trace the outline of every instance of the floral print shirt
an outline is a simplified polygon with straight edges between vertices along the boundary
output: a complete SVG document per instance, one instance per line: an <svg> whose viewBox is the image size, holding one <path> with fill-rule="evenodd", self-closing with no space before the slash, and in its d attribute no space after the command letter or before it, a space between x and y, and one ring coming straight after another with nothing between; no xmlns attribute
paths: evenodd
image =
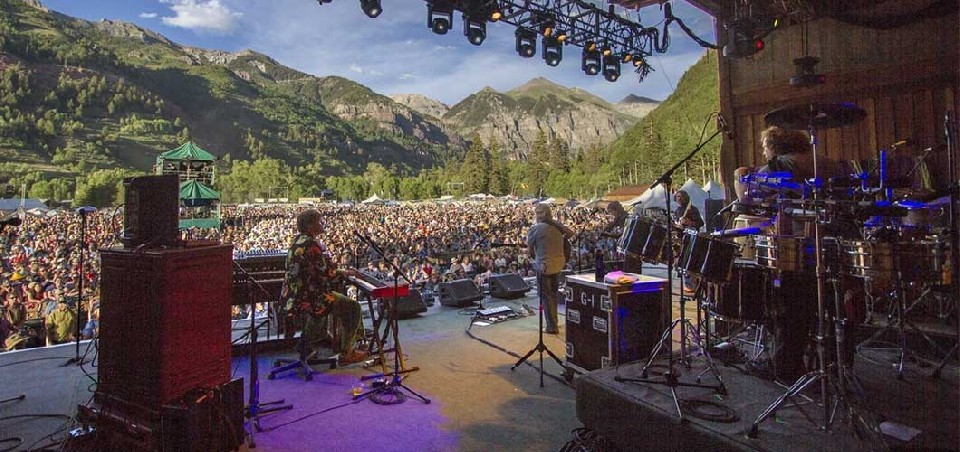
<svg viewBox="0 0 960 452"><path fill-rule="evenodd" d="M288 313L307 313L317 316L326 315L334 298L334 282L342 276L336 265L329 257L319 243L311 236L304 234L299 234L294 240L287 254L285 282L281 298L285 303L285 307Z"/></svg>

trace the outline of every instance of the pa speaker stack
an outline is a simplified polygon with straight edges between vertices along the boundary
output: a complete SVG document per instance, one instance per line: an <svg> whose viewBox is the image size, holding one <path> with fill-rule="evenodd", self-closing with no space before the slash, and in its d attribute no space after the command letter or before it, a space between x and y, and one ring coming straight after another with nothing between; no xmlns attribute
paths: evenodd
<svg viewBox="0 0 960 452"><path fill-rule="evenodd" d="M179 215L179 178L175 175L156 175L126 178L123 182L124 188L124 223L121 241L126 248L148 245L157 246L174 244L178 241Z"/></svg>
<svg viewBox="0 0 960 452"><path fill-rule="evenodd" d="M445 306L462 307L471 305L482 300L483 296L480 290L472 280L468 279L462 279L439 284L439 289L440 299L440 303Z"/></svg>
<svg viewBox="0 0 960 452"><path fill-rule="evenodd" d="M496 274L491 276L489 279L490 296L502 299L514 299L523 297L531 288L518 273L507 273L505 274Z"/></svg>

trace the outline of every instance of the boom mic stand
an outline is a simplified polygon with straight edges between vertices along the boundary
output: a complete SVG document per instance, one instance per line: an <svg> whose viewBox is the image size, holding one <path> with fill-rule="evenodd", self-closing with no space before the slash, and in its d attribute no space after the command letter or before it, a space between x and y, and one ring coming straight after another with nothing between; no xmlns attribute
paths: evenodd
<svg viewBox="0 0 960 452"><path fill-rule="evenodd" d="M267 319L259 324L256 323L256 305L251 288L256 286L265 296L270 297L270 293L237 262L233 261L235 269L239 270L244 277L248 288L247 295L250 308L250 325L248 334L250 342L249 350L250 370L249 397L246 416L250 422L248 441L248 448L256 448L255 433L264 431L260 425L260 418L267 414L293 409L293 404L285 404L285 400L264 403L260 404L259 395L258 333L259 328L269 322L269 308ZM261 410L261 405L272 407Z"/></svg>
<svg viewBox="0 0 960 452"><path fill-rule="evenodd" d="M707 359L707 370L711 370L718 381L718 385L710 385L680 382L675 366L673 347L673 330L679 326L681 351L679 360L686 361L686 342L688 333L699 337L699 331L685 315L685 296L683 292L681 279L680 308L680 317L672 322L667 328L651 352L648 360L641 370L640 378L628 378L616 376L614 381L656 384L669 386L680 421L686 421L680 403L680 399L676 391L676 387L691 387L712 389L723 396L727 393L723 380L715 368L707 349L701 345L701 351ZM651 189L659 185L664 185L667 220L667 287L669 303L667 309L672 318L673 278L674 260L673 251L674 237L671 201L673 195L671 190L673 173L691 159L707 144L723 132L719 129L696 147L684 158L679 161L652 184ZM648 378L648 370L662 349L667 342L668 362L668 370L663 375L663 380ZM698 337L695 341L699 343Z"/></svg>
<svg viewBox="0 0 960 452"><path fill-rule="evenodd" d="M382 386L377 387L353 398L357 400L381 394L389 394L398 400L403 396L401 389L416 397L426 405L432 401L403 384L403 378L401 374L405 372L402 360L402 350L399 340L398 308L399 300L398 289L401 276L409 284L413 284L403 273L399 266L387 257L385 251L376 244L372 239L359 233L353 232L359 239L368 245L386 262L393 268L393 295L390 318L388 322L388 327L392 327L392 332L394 343L394 368L391 379ZM372 377L365 377L361 379L369 379Z"/></svg>

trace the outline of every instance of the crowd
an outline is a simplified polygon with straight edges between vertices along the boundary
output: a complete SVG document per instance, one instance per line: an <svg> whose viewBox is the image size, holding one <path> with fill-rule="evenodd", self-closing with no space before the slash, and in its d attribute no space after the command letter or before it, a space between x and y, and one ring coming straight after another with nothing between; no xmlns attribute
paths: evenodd
<svg viewBox="0 0 960 452"><path fill-rule="evenodd" d="M341 266L364 268L386 279L391 272L389 266L372 247L363 243L358 236L368 237L418 286L430 291L442 281L471 278L481 285L491 274L509 272L533 277L532 263L525 249L516 245L525 243L527 230L533 221L533 206L528 204L488 203L420 203L393 207L324 205L317 207L323 217L324 230L318 237ZM40 217L28 216L22 225L0 230L0 254L2 261L0 280L0 300L3 304L0 319L0 347L6 350L63 343L73 341L77 316L81 317L83 339L98 334L99 294L99 249L118 245L122 224L122 215L112 210L103 210L87 216L84 246L80 244L80 216L69 211ZM210 239L233 244L236 257L255 254L284 253L295 232L295 217L308 206L286 205L264 206L224 206L221 229L198 229L183 231L183 239ZM592 266L594 249L602 249L612 260L615 240L600 237L599 232L609 220L600 211L554 206L554 217L579 233L579 252L583 257L583 267ZM83 302L78 311L80 278L83 278ZM78 272L81 252L84 260L83 275Z"/></svg>

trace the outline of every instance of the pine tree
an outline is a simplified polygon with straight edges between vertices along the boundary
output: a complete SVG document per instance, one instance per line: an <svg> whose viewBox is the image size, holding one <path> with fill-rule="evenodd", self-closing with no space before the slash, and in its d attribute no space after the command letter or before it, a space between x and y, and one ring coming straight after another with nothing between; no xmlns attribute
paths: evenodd
<svg viewBox="0 0 960 452"><path fill-rule="evenodd" d="M491 168L490 155L484 144L477 134L473 139L471 145L466 154L460 170L460 178L464 185L464 189L468 194L483 193L489 192L490 187L490 178Z"/></svg>

